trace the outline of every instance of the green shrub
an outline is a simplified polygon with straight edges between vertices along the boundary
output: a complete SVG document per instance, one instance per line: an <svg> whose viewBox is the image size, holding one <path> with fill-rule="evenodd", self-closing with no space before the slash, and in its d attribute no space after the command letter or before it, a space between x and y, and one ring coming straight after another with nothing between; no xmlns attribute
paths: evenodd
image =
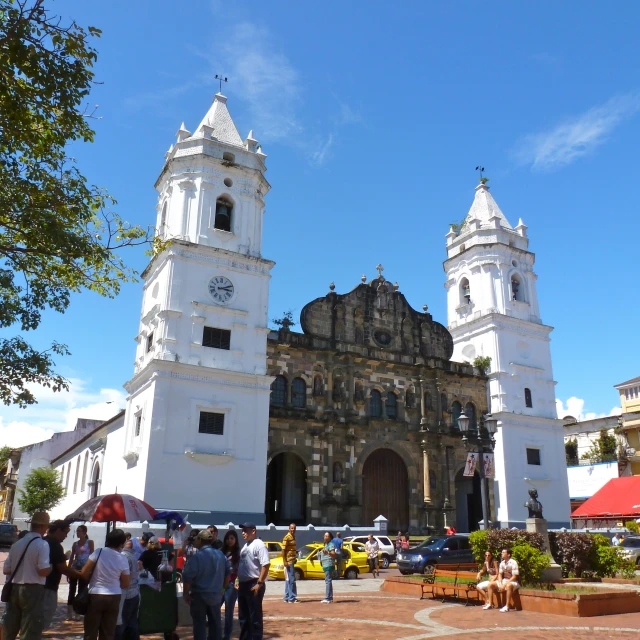
<svg viewBox="0 0 640 640"><path fill-rule="evenodd" d="M615 577L618 572L622 569L622 557L618 552L617 547L607 546L597 546L593 548L591 570L599 577Z"/></svg>
<svg viewBox="0 0 640 640"><path fill-rule="evenodd" d="M544 549L544 538L541 534L528 532L520 529L495 529L487 531L487 539L488 547L492 552L496 558L500 558L501 550L505 548L512 548L519 544L528 544L542 552Z"/></svg>
<svg viewBox="0 0 640 640"><path fill-rule="evenodd" d="M469 537L470 543L475 557L478 562L483 562L485 553L488 549L488 531L484 530L478 530L471 533Z"/></svg>
<svg viewBox="0 0 640 640"><path fill-rule="evenodd" d="M625 556L618 555L619 559L618 571L624 579L634 580L637 578L636 573L637 568L635 563L632 559L624 557Z"/></svg>
<svg viewBox="0 0 640 640"><path fill-rule="evenodd" d="M591 569L594 546L594 537L586 533L556 532L554 536L550 536L550 540L551 552L556 562L562 566L564 577L581 577L583 572Z"/></svg>
<svg viewBox="0 0 640 640"><path fill-rule="evenodd" d="M636 522L632 520L625 523L625 527L631 532L635 534L636 534L640 533L640 527L637 522Z"/></svg>
<svg viewBox="0 0 640 640"><path fill-rule="evenodd" d="M512 556L518 564L520 575L520 582L524 585L534 585L540 582L543 571L550 566L551 562L549 555L528 543L520 542L512 547Z"/></svg>

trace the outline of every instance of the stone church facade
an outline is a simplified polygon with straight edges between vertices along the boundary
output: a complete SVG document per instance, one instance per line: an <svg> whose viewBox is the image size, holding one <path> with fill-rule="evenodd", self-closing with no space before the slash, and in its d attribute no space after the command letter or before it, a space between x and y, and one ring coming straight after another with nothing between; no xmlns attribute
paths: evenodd
<svg viewBox="0 0 640 640"><path fill-rule="evenodd" d="M347 294L337 294L332 283L330 293L305 305L300 316L301 333L286 328L269 333L267 343L267 373L275 378L271 388L266 503L266 522L308 522L318 525L344 523L366 525L382 513L388 518L390 530L421 530L427 526L438 529L455 522L460 530L469 530L482 517L478 481L461 477L467 451L455 422L463 410L471 419L471 427L480 426L487 406L486 378L475 374L471 364L452 362L453 342L450 332L426 311L414 311L397 285L387 281L381 273L368 283L365 279Z"/></svg>

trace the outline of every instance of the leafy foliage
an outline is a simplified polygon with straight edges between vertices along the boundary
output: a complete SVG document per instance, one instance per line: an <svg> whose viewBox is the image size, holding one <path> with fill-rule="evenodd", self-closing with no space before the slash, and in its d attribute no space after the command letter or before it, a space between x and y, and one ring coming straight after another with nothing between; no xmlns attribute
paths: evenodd
<svg viewBox="0 0 640 640"><path fill-rule="evenodd" d="M520 574L520 580L523 585L532 585L540 582L543 572L551 565L551 559L549 555L543 551L527 543L520 542L512 547L512 557L517 561Z"/></svg>
<svg viewBox="0 0 640 640"><path fill-rule="evenodd" d="M640 533L640 527L637 522L636 522L632 520L625 523L625 527L631 532L635 534L636 534Z"/></svg>
<svg viewBox="0 0 640 640"><path fill-rule="evenodd" d="M492 359L490 356L477 356L473 361L473 366L479 370L482 375L486 374L490 367Z"/></svg>
<svg viewBox="0 0 640 640"><path fill-rule="evenodd" d="M565 451L566 461L567 465L577 465L578 461L578 445L577 440L576 438L570 439L565 442Z"/></svg>
<svg viewBox="0 0 640 640"><path fill-rule="evenodd" d="M287 330L296 325L296 323L293 318L292 310L287 310L289 311L284 312L283 317L278 319L272 319L273 324L283 329Z"/></svg>
<svg viewBox="0 0 640 640"><path fill-rule="evenodd" d="M450 226L454 232L458 235L460 234L465 226L467 221L465 217L461 222L457 223L453 222L454 223L450 223Z"/></svg>
<svg viewBox="0 0 640 640"><path fill-rule="evenodd" d="M19 324L22 331L34 330L40 325L43 311L49 308L62 313L68 308L72 293L88 289L108 298L117 295L122 283L135 279L135 272L127 268L118 253L118 249L150 243L156 251L163 247L162 241L153 237L153 229L143 229L123 221L111 208L115 201L102 189L88 184L67 151L70 142L93 142L94 132L89 124L93 114L83 107L94 81L93 67L98 56L90 43L102 33L94 27L83 28L74 22L66 26L44 6L44 0L0 0L0 196L0 329ZM57 343L42 351L33 348L20 336L0 339L0 400L5 404L15 404L24 407L37 401L28 386L34 383L59 391L68 388L68 382L54 371L53 355L66 355L66 347Z"/></svg>
<svg viewBox="0 0 640 640"><path fill-rule="evenodd" d="M597 440L588 451L581 456L581 459L589 460L593 464L612 461L617 459L618 444L615 436L608 433L607 429L602 429Z"/></svg>
<svg viewBox="0 0 640 640"><path fill-rule="evenodd" d="M21 497L18 498L20 509L31 516L38 511L48 511L57 505L61 501L64 496L65 492L61 479L57 471L52 467L39 467L30 472L25 481L24 490L20 490Z"/></svg>
<svg viewBox="0 0 640 640"><path fill-rule="evenodd" d="M0 471L6 466L9 459L12 453L13 449L8 446L4 446L0 448Z"/></svg>

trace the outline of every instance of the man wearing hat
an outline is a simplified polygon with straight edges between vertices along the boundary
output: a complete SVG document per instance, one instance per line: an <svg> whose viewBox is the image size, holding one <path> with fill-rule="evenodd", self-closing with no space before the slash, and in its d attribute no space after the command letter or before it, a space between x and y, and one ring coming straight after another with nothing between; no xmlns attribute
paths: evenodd
<svg viewBox="0 0 640 640"><path fill-rule="evenodd" d="M21 539L13 544L4 565L3 573L12 584L10 599L7 605L5 619L5 640L15 640L19 632L21 640L41 640L44 623L44 587L46 578L51 571L49 546L42 536L46 533L49 525L49 515L44 512L36 512L32 517L30 531Z"/></svg>
<svg viewBox="0 0 640 640"><path fill-rule="evenodd" d="M193 624L193 640L221 640L222 631L221 620L221 607L223 594L229 582L230 568L223 553L213 547L214 537L208 529L199 532L194 541L194 545L198 550L184 566L182 579L183 583L183 594L184 602L189 605Z"/></svg>
<svg viewBox="0 0 640 640"><path fill-rule="evenodd" d="M268 551L264 542L257 537L256 527L254 523L248 522L241 525L242 531L242 536L246 543L241 551L238 572L239 589L238 596L238 613L241 630L240 635L241 640L263 640L263 618L262 603L265 591L265 583L268 573L270 562Z"/></svg>

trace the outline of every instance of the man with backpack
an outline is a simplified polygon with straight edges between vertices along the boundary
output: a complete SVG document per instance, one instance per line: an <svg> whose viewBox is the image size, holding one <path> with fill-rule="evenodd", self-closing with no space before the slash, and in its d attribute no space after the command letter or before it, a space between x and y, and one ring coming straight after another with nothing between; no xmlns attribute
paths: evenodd
<svg viewBox="0 0 640 640"><path fill-rule="evenodd" d="M15 640L19 633L21 640L41 640L44 623L44 587L46 578L51 572L50 549L43 536L47 531L50 522L49 515L44 512L36 512L31 519L31 531L12 545L4 565L3 572L10 586L3 589L3 596L9 591L4 625L6 640Z"/></svg>

